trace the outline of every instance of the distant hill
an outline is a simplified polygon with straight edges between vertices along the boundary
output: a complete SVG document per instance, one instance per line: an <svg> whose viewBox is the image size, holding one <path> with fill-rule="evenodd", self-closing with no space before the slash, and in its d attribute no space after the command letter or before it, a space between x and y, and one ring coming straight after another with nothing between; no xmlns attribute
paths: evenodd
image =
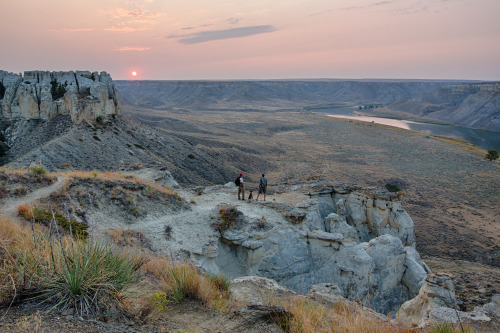
<svg viewBox="0 0 500 333"><path fill-rule="evenodd" d="M383 115L378 109L368 109L364 111L370 114L403 118L433 118L462 126L500 131L500 83L451 81L417 80L273 80L268 81L114 81L124 103L135 106L166 110L230 110L241 111L264 110L295 110L346 106L371 105L386 106L384 110L391 110Z"/></svg>
<svg viewBox="0 0 500 333"><path fill-rule="evenodd" d="M389 104L400 100L413 98L433 91L438 88L456 82L448 81L416 81L324 80L276 80L274 81L115 81L116 86L120 92L123 102L138 106L160 109L176 109L223 110L228 109L232 110L273 109L297 109L307 107L322 107L343 104L354 105L377 104Z"/></svg>
<svg viewBox="0 0 500 333"><path fill-rule="evenodd" d="M396 102L389 105L389 109L410 113L418 116L434 118L458 125L469 127L486 129L496 131L500 131L500 82L491 82L489 83L469 83L452 85L440 87L431 92L424 93L420 96Z"/></svg>

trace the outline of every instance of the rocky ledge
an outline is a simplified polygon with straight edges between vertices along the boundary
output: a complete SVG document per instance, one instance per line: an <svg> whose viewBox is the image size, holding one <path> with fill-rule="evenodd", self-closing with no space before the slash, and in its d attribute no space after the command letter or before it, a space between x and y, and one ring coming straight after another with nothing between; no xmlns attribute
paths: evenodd
<svg viewBox="0 0 500 333"><path fill-rule="evenodd" d="M232 278L249 275L256 275L272 279L284 286L300 293L307 293L314 284L334 283L342 296L356 301L360 300L379 312L394 315L401 304L417 295L430 271L416 250L412 219L402 207L398 195L375 189L362 189L356 186L338 183L319 187L302 188L296 191L296 197L304 199L293 204L275 201L237 205L238 213L227 230L219 230L218 241L209 242L199 250L191 251L201 267L215 273L222 272ZM201 191L201 197L224 191L221 187L212 187ZM231 205L222 205L213 210L213 218L220 214L221 209L231 209ZM226 189L235 185L227 184Z"/></svg>

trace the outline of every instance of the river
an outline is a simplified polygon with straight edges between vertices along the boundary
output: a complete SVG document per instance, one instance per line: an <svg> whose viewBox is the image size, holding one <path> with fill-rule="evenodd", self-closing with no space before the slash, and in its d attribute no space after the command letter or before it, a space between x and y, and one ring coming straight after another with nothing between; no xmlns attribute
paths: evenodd
<svg viewBox="0 0 500 333"><path fill-rule="evenodd" d="M414 131L457 139L469 142L477 146L487 150L494 149L500 152L500 132L450 125L444 125L428 123L377 117L352 115L353 108L335 108L330 110L312 111L316 114L327 115L333 117L356 120L368 122L372 122Z"/></svg>

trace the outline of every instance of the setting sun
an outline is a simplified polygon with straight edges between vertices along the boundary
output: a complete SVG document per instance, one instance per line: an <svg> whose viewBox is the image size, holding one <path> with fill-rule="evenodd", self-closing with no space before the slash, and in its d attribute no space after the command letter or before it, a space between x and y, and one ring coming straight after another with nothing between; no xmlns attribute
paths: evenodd
<svg viewBox="0 0 500 333"><path fill-rule="evenodd" d="M137 72L136 71L132 71L131 74L131 75L135 77L136 75L137 77Z"/></svg>

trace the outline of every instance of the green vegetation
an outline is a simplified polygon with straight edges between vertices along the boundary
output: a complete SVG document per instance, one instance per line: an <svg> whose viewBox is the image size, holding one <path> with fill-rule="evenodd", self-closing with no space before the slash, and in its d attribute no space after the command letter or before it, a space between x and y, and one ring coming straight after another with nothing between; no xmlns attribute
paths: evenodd
<svg viewBox="0 0 500 333"><path fill-rule="evenodd" d="M261 229L264 229L266 226L266 221L267 223L265 216L261 216L263 217L257 221L257 227Z"/></svg>
<svg viewBox="0 0 500 333"><path fill-rule="evenodd" d="M0 157L5 156L7 151L7 149L0 141Z"/></svg>
<svg viewBox="0 0 500 333"><path fill-rule="evenodd" d="M400 188L396 185L388 183L385 186L386 189L390 192L399 192L400 190Z"/></svg>
<svg viewBox="0 0 500 333"><path fill-rule="evenodd" d="M233 206L229 207L221 207L219 210L219 217L216 222L212 223L211 226L218 231L221 235L232 226L234 226L237 222L238 218L242 213Z"/></svg>
<svg viewBox="0 0 500 333"><path fill-rule="evenodd" d="M102 116L97 116L95 119L97 124L98 123L99 125L103 125L104 124L104 120Z"/></svg>
<svg viewBox="0 0 500 333"><path fill-rule="evenodd" d="M66 93L66 89L65 85L67 85L67 83L64 85L60 83L58 83L56 79L55 79L50 82L51 84L51 91L52 99L55 100L62 98L65 94Z"/></svg>
<svg viewBox="0 0 500 333"><path fill-rule="evenodd" d="M154 306L160 311L164 311L168 310L168 306L169 302L167 298L167 294L165 292L157 291L153 294L152 301Z"/></svg>
<svg viewBox="0 0 500 333"><path fill-rule="evenodd" d="M494 150L488 150L487 155L486 153L485 158L490 160L491 161L495 160L499 158L499 154L498 151Z"/></svg>
<svg viewBox="0 0 500 333"><path fill-rule="evenodd" d="M4 98L6 89L3 83L3 82L0 81L0 100Z"/></svg>
<svg viewBox="0 0 500 333"><path fill-rule="evenodd" d="M218 290L224 292L228 292L229 290L230 284L230 280L225 276L221 274L207 274L209 273L205 274L205 275Z"/></svg>
<svg viewBox="0 0 500 333"><path fill-rule="evenodd" d="M121 292L139 279L137 263L132 258L115 252L111 247L105 245L80 243L72 248L68 248L67 252L58 258L61 269L47 285L42 295L55 304L52 308L66 308L71 307L78 310L81 315L90 313L99 314L102 304L118 303Z"/></svg>
<svg viewBox="0 0 500 333"><path fill-rule="evenodd" d="M69 223L67 218L60 214L55 213L54 217L58 226L63 228L65 231L70 232L70 223L71 225L71 231L74 237L81 239L84 239L88 237L88 231L87 233L88 225L83 224L71 219ZM33 210L33 216L35 221L45 225L49 227L53 219L52 212L44 210L43 208L38 207Z"/></svg>
<svg viewBox="0 0 500 333"><path fill-rule="evenodd" d="M429 333L459 333L457 332L464 333L472 333L473 331L468 327L461 328L455 327L451 324L447 322L443 322L443 323L437 325L433 327L429 330Z"/></svg>
<svg viewBox="0 0 500 333"><path fill-rule="evenodd" d="M45 175L47 172L47 170L40 165L35 165L31 167L29 169L34 175L41 176Z"/></svg>

